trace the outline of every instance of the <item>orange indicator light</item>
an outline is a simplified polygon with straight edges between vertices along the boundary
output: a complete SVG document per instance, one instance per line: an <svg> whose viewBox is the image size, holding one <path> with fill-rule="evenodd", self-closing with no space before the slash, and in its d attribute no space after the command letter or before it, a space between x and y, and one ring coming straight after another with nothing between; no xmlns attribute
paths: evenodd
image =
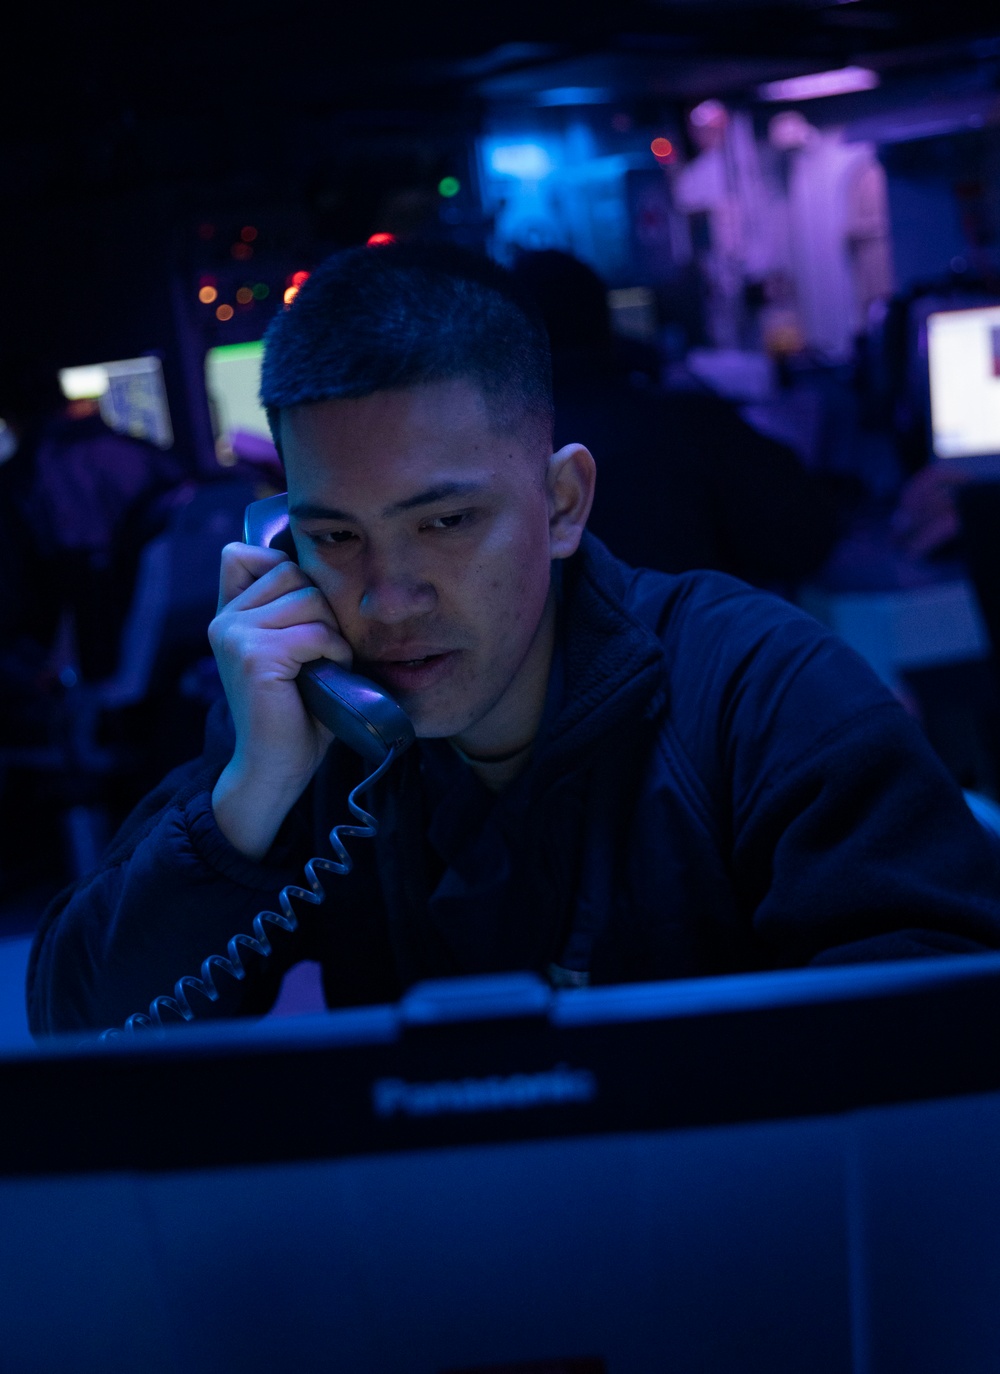
<svg viewBox="0 0 1000 1374"><path fill-rule="evenodd" d="M234 312L233 307L227 304L220 304L216 310L216 316L220 321L225 322L233 318Z"/></svg>
<svg viewBox="0 0 1000 1374"><path fill-rule="evenodd" d="M207 284L201 287L198 293L198 298L200 302L207 305L213 303L217 298L218 292L215 286Z"/></svg>
<svg viewBox="0 0 1000 1374"><path fill-rule="evenodd" d="M671 158L674 150L671 141L664 137L657 137L652 140L650 148L655 157L660 160L666 160Z"/></svg>

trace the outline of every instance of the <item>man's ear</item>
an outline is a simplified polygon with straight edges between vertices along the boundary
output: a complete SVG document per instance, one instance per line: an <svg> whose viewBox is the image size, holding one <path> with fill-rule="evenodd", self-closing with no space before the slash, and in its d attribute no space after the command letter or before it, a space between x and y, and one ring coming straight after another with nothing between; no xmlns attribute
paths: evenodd
<svg viewBox="0 0 1000 1374"><path fill-rule="evenodd" d="M550 555L551 559L566 559L576 552L592 505L596 476L596 466L592 455L583 445L572 443L565 446L551 456L548 463L547 488L549 507Z"/></svg>

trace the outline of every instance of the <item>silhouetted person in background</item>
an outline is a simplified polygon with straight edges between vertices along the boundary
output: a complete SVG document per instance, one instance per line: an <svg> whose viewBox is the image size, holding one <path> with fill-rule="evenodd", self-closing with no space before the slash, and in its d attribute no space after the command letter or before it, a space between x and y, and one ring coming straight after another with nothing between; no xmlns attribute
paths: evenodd
<svg viewBox="0 0 1000 1374"><path fill-rule="evenodd" d="M32 360L0 360L0 414L17 441L17 449L0 470L0 500L5 548L0 567L2 582L2 629L8 642L29 639L47 650L63 613L71 613L78 663L84 678L95 681L110 676L116 669L121 631L133 588L140 549L162 521L155 502L181 480L182 472L175 457L144 441L116 433L105 424L96 401L66 402L57 386L55 372Z"/></svg>
<svg viewBox="0 0 1000 1374"><path fill-rule="evenodd" d="M567 253L548 250L521 255L513 274L535 300L548 328L553 356L556 448L573 438L586 443L597 457L598 481L589 527L621 558L634 565L675 573L698 568L716 568L758 585L787 587L808 577L821 566L838 536L837 506L819 479L804 468L791 450L749 427L728 402L708 392L668 392L633 381L636 368L632 342L614 339L605 285L593 270Z"/></svg>

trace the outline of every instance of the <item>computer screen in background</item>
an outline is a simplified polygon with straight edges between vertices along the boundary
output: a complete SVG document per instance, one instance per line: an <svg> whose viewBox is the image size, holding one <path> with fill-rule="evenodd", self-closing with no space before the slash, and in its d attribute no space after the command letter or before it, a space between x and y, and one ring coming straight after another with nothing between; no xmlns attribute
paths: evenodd
<svg viewBox="0 0 1000 1374"><path fill-rule="evenodd" d="M1000 459L1000 304L953 310L934 311L927 318L927 349L930 393L932 454L937 460Z"/></svg>
<svg viewBox="0 0 1000 1374"><path fill-rule="evenodd" d="M221 465L230 467L239 457L254 461L277 461L277 453L272 440L265 412L258 398L264 342L257 341L215 347L208 350L205 363L205 379L216 439L216 454Z"/></svg>
<svg viewBox="0 0 1000 1374"><path fill-rule="evenodd" d="M163 449L172 447L174 439L160 358L153 356L143 357L60 369L58 375L61 390L68 401L97 400L104 423L116 432L148 441Z"/></svg>

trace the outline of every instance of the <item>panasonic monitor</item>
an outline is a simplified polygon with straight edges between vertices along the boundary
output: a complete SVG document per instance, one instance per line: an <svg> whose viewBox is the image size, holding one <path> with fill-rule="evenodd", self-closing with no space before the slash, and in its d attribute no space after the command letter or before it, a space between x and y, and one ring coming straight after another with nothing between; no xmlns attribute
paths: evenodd
<svg viewBox="0 0 1000 1374"><path fill-rule="evenodd" d="M1000 1369L997 1287L1000 1270L1000 954L552 992L526 975L418 986L399 1004L295 1018L186 1026L103 1042L71 1037L0 1056L0 1362L5 1370L172 1374L320 1374L845 1374L934 1374Z"/></svg>

